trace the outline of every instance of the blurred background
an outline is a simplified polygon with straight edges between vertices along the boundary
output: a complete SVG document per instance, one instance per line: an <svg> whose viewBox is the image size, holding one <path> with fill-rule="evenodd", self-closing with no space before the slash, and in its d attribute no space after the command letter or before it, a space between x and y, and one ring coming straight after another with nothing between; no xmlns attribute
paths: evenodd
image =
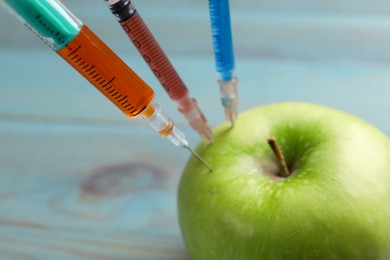
<svg viewBox="0 0 390 260"><path fill-rule="evenodd" d="M0 259L187 259L178 224L176 208L176 192L181 173L189 156L188 152L177 148L137 121L129 120L91 85L4 9L0 9ZM230 1L233 38L236 57L236 74L239 78L239 112L264 104L286 101L301 101L321 104L349 112L367 121L386 133L390 133L388 97L390 93L390 1L346 0L331 1L307 0L242 0ZM134 3L138 11L196 99L212 127L224 121L224 113L220 101L211 38L208 2L196 0L144 0ZM200 141L170 100L102 0L62 0L64 4L86 24L155 90L157 101L186 135L193 147Z"/></svg>

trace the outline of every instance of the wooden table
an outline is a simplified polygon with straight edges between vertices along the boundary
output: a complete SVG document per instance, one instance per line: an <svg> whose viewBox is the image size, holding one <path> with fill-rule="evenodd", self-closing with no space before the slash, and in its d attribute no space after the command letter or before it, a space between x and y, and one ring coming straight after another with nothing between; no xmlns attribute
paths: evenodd
<svg viewBox="0 0 390 260"><path fill-rule="evenodd" d="M177 185L189 154L177 148L138 122L128 120L107 100L3 9L0 11L0 259L187 259L186 252L179 230L176 208ZM366 120L386 133L390 133L390 26L390 4L386 1L377 1L373 4L367 0L354 1L342 0L336 2L303 0L283 1L247 1L232 1L232 17L240 100L239 111L269 103L285 101L302 101L322 104L346 111ZM176 0L166 1L145 0L134 3L205 113L212 127L223 121L223 110L220 104L212 51L207 1ZM110 46L148 83L156 90L156 99L184 132L194 147L200 139L187 125L114 19L102 1L63 0L65 4Z"/></svg>

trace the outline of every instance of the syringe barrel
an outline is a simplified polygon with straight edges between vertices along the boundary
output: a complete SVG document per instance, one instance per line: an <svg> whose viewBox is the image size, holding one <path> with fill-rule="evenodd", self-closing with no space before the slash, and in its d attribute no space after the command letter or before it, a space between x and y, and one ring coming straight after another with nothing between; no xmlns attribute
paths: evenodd
<svg viewBox="0 0 390 260"><path fill-rule="evenodd" d="M148 106L152 104L154 97L154 91L130 68L84 24L81 29L80 33L69 43L63 48L56 52L71 65L75 69L81 74L123 112L130 118L138 117Z"/></svg>
<svg viewBox="0 0 390 260"><path fill-rule="evenodd" d="M78 19L64 6L58 0L2 0L1 3L30 29L34 32L50 47L54 50L58 50L62 48L72 40L79 32L83 23Z"/></svg>
<svg viewBox="0 0 390 260"><path fill-rule="evenodd" d="M229 0L209 0L209 8L210 14L212 35L214 50L215 59L217 70L221 75L221 81L230 81L233 77L233 72L235 65L234 59L232 37L230 19Z"/></svg>
<svg viewBox="0 0 390 260"><path fill-rule="evenodd" d="M118 21L132 42L144 59L171 99L175 101L181 99L188 94L188 89L180 77L162 49L130 0L118 0L112 1L104 0L107 2L112 13L117 17Z"/></svg>
<svg viewBox="0 0 390 260"><path fill-rule="evenodd" d="M180 77L164 52L158 43L136 9L131 0L105 0L112 13L116 16L118 21L126 33L159 81L171 99L177 103L178 109L187 120L191 127L197 131L201 137L209 142L213 141L212 132L208 125L205 117L197 104L196 100L190 97L188 89Z"/></svg>
<svg viewBox="0 0 390 260"><path fill-rule="evenodd" d="M41 39L45 42L75 69L110 100L115 105L130 118L134 118L140 116L145 109L152 104L154 97L154 91L130 68L97 36L58 1L54 0L4 0L8 6L29 28L36 32Z"/></svg>
<svg viewBox="0 0 390 260"><path fill-rule="evenodd" d="M188 143L184 136L174 125L173 121L163 113L158 106L153 105L154 95L154 91L130 68L98 37L86 26L81 23L76 17L56 0L0 0L0 3L6 3L6 7L19 18L55 51L130 118L141 117L154 129L162 135L170 140L176 145L188 147ZM67 36L60 39L56 36L57 32L63 36Z"/></svg>

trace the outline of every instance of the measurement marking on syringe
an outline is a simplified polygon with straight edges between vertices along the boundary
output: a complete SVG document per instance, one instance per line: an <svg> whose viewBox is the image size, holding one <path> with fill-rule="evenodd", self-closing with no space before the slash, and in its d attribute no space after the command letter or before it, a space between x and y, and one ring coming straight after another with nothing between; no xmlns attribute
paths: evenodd
<svg viewBox="0 0 390 260"><path fill-rule="evenodd" d="M87 72L91 70L91 69L95 67L95 65L92 65L89 69L84 72Z"/></svg>
<svg viewBox="0 0 390 260"><path fill-rule="evenodd" d="M104 85L101 87L104 88L109 84L116 78L114 77ZM107 90L110 88L105 89ZM110 85L110 87L111 87L111 86Z"/></svg>
<svg viewBox="0 0 390 260"><path fill-rule="evenodd" d="M153 91L146 85L144 89L134 88L134 94L131 89L127 89L123 86L133 86L134 83L131 77L127 77L129 72L132 76L131 72L123 62L119 62L118 58L113 57L112 64L116 65L110 67L111 57L105 55L105 48L101 48L100 43L95 46L95 38L90 38L82 32L72 41L65 46L64 51L60 50L59 54L64 58L86 78L91 83L128 116L131 117L142 114L145 108L141 109L149 100L147 95L152 95ZM58 37L66 39L61 33ZM146 60L153 62L148 56ZM88 30L84 26L82 30ZM140 83L142 88L143 83L142 80ZM54 34L58 31L54 29ZM88 53L89 49L92 53Z"/></svg>
<svg viewBox="0 0 390 260"><path fill-rule="evenodd" d="M81 45L79 45L76 49L67 55L67 57L70 57L71 56L81 48Z"/></svg>
<svg viewBox="0 0 390 260"><path fill-rule="evenodd" d="M135 116L136 116L142 112L146 109L146 106L145 106L139 111L138 112L138 113L132 115ZM136 111L136 110L132 112L131 113L137 112Z"/></svg>

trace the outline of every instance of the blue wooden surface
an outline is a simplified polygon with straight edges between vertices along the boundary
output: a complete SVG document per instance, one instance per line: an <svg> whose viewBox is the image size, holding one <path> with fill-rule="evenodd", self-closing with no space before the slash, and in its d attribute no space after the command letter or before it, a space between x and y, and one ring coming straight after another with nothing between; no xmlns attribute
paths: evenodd
<svg viewBox="0 0 390 260"><path fill-rule="evenodd" d="M0 255L2 259L187 259L185 248L180 235L176 210L176 191L181 172L189 155L175 147L138 122L128 120L109 102L9 14L0 8ZM314 1L304 0L282 1L232 0L232 17L240 100L239 111L267 103L292 100L319 103L349 112L368 121L386 133L390 134L389 114L390 76L390 3L385 1L371 2L367 0ZM220 104L212 51L207 1L189 0L174 0L166 1L145 0L134 3L189 88L193 96L197 98L211 126L215 126L223 120L223 110ZM188 137L194 147L200 139L191 131L114 19L102 1L89 1L63 0L65 4L106 42L147 82L157 91L156 99Z"/></svg>

